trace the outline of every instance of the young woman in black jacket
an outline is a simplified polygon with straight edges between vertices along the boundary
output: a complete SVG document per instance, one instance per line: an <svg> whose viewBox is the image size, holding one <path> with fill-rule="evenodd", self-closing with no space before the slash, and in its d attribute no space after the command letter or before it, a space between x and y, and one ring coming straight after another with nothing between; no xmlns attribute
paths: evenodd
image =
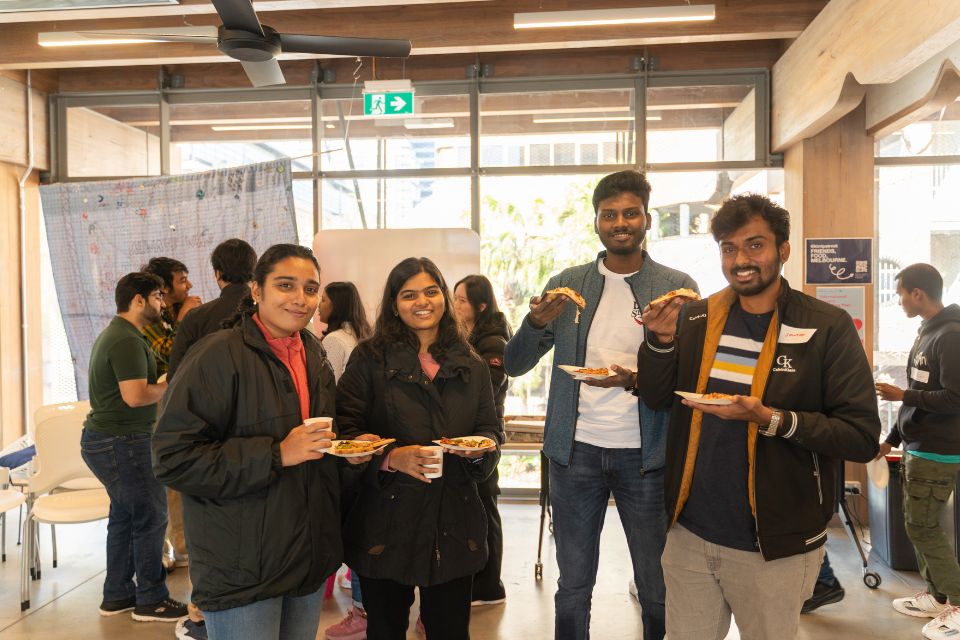
<svg viewBox="0 0 960 640"><path fill-rule="evenodd" d="M368 617L367 640L402 640L405 636L415 587L419 587L421 616L429 640L466 640L469 636L472 576L487 564L486 517L476 487L495 470L503 436L486 367L471 348L453 315L449 291L436 265L426 258L408 258L396 266L388 276L373 337L355 348L337 388L337 421L345 436L374 433L398 439L384 456L365 470L356 501L348 513L344 534L347 562L359 574ZM484 451L445 452L441 477L429 479L434 459L423 447L442 437L488 436L497 444Z"/></svg>
<svg viewBox="0 0 960 640"><path fill-rule="evenodd" d="M490 281L484 275L470 275L457 282L454 288L454 308L457 316L468 334L470 343L489 369L498 417L503 420L508 378L503 367L504 348L512 335L512 330L500 310ZM497 497L500 492L497 473L496 468L489 478L477 486L487 516L489 557L486 566L473 577L472 605L498 604L504 601L506 594L501 578L503 547L502 523L497 507Z"/></svg>
<svg viewBox="0 0 960 640"><path fill-rule="evenodd" d="M324 455L334 432L304 424L309 417L334 416L334 377L317 338L304 328L316 311L320 295L319 265L310 250L296 245L274 245L263 254L255 267L252 298L234 328L221 330L200 340L189 350L163 400L153 442L153 468L158 480L182 493L194 601L204 613L211 640L255 639L314 640L318 632L323 581L342 564L338 460ZM354 463L369 461L368 457L349 459Z"/></svg>

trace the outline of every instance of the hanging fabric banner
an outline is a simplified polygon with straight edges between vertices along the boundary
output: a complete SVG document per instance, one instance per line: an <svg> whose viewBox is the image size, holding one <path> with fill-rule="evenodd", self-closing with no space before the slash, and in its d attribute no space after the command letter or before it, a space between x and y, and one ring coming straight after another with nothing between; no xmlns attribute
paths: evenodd
<svg viewBox="0 0 960 640"><path fill-rule="evenodd" d="M187 175L114 181L65 183L40 187L40 192L55 285L74 366L79 400L88 398L88 361L94 340L116 313L114 294L117 281L127 273L141 269L151 257L166 256L185 263L194 287L190 295L199 295L205 303L219 296L209 257L218 243L234 237L248 241L259 254L275 243L297 243L290 159L281 160Z"/></svg>

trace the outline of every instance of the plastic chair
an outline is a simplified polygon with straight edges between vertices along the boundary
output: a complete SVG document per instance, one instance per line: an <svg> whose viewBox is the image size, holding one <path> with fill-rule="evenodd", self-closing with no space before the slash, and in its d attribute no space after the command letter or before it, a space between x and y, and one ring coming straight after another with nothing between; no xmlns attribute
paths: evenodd
<svg viewBox="0 0 960 640"><path fill-rule="evenodd" d="M26 500L26 496L21 491L7 488L9 484L9 469L0 467L0 504L0 517L3 521L2 528L2 534L0 534L0 552L2 552L2 561L6 562L6 512L16 507L22 506Z"/></svg>
<svg viewBox="0 0 960 640"><path fill-rule="evenodd" d="M27 479L27 514L23 526L23 552L21 556L21 611L30 608L29 591L30 574L35 580L40 578L38 523L57 524L71 524L88 522L108 518L110 502L105 488L75 490L49 493L73 480L91 477L91 472L81 457L80 440L86 410L78 406L71 410L60 411L37 422L35 428L37 452L35 472Z"/></svg>

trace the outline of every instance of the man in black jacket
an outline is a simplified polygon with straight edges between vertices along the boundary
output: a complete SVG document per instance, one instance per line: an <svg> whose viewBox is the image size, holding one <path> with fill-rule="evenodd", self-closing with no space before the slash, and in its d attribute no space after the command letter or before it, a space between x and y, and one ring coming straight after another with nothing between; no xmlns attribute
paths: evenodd
<svg viewBox="0 0 960 640"><path fill-rule="evenodd" d="M802 602L811 595L821 562L827 524L834 512L836 460L870 461L877 452L880 428L871 370L851 319L843 310L791 289L779 272L789 256L789 213L763 196L743 194L725 202L710 224L719 245L723 272L730 286L705 300L686 303L676 297L645 311L646 338L640 349L638 389L644 401L655 410L673 406L667 444L664 490L670 529L662 561L666 585L667 636L672 640L724 638L733 612L743 640L795 638ZM675 391L689 394L682 402Z"/></svg>
<svg viewBox="0 0 960 640"><path fill-rule="evenodd" d="M878 383L875 388L883 399L902 402L897 423L881 447L879 458L889 452L893 446L904 445L904 518L907 532L915 549L920 571L927 585L927 591L910 597L898 598L893 601L893 609L910 616L936 618L923 627L923 636L933 639L955 637L960 630L960 568L940 521L940 516L954 489L956 476L960 466L960 308L955 303L945 308L941 300L944 280L933 266L920 263L907 266L896 277L900 305L908 317L920 316L923 321L907 362L908 388L904 390L890 384Z"/></svg>
<svg viewBox="0 0 960 640"><path fill-rule="evenodd" d="M219 244L210 255L216 281L221 295L216 299L196 307L184 317L175 336L169 360L168 381L171 381L177 368L190 347L201 338L220 329L223 321L234 315L240 302L249 294L249 286L257 259L257 254L251 245L241 239L233 238Z"/></svg>

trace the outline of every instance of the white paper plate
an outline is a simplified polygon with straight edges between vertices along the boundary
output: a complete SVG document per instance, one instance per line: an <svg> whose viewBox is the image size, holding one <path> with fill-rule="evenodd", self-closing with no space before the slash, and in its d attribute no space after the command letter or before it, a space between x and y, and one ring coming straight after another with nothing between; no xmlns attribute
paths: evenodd
<svg viewBox="0 0 960 640"><path fill-rule="evenodd" d="M679 391L675 391L676 394L686 399L694 401L698 403L710 405L728 405L732 404L732 400L725 398L716 398L712 399L708 398L704 398L704 394L700 394L691 392Z"/></svg>
<svg viewBox="0 0 960 640"><path fill-rule="evenodd" d="M492 450L495 446L495 442L493 448L481 449L444 443L440 440L433 440L434 443L448 450L471 452Z"/></svg>
<svg viewBox="0 0 960 640"><path fill-rule="evenodd" d="M570 375L577 380L585 380L589 379L598 380L607 378L616 374L613 372L608 370L608 374L605 375L601 374L593 374L577 373L578 370L586 367L582 367L571 365L558 365L559 368Z"/></svg>
<svg viewBox="0 0 960 640"><path fill-rule="evenodd" d="M884 456L879 459L866 463L866 468L868 476L872 484L878 489L882 489L887 487L889 480L889 464Z"/></svg>
<svg viewBox="0 0 960 640"><path fill-rule="evenodd" d="M371 455L381 451L389 445L390 443L385 444L378 448L368 452L350 453L339 453L335 451L336 446L341 442L345 442L345 440L331 440L331 448L319 450L327 454L339 457L348 458L361 457Z"/></svg>

